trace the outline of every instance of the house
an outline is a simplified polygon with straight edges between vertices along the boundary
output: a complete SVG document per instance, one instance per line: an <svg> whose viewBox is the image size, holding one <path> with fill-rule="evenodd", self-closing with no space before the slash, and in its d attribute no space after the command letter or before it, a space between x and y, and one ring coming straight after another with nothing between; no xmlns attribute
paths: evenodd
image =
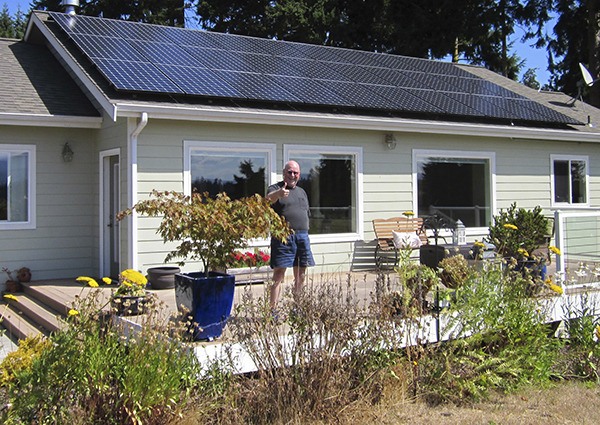
<svg viewBox="0 0 600 425"><path fill-rule="evenodd" d="M156 233L158 219L137 216L117 223L114 214L148 195L151 190L228 192L234 196L263 191L267 185L280 179L282 166L288 158L301 162L303 183L311 200L311 236L318 272L372 268L374 237L371 220L400 215L408 209L421 216L436 213L464 222L468 240L482 239L493 214L514 202L529 209L539 204L549 216L557 208L589 209L600 205L600 111L562 93L537 92L480 67L382 54L38 11L31 14L24 41L0 39L0 265L13 269L28 265L36 279L115 275L126 266L141 270L160 265L169 249ZM184 270L198 269L198 264L186 264ZM265 247L267 241L255 241L256 246Z"/></svg>

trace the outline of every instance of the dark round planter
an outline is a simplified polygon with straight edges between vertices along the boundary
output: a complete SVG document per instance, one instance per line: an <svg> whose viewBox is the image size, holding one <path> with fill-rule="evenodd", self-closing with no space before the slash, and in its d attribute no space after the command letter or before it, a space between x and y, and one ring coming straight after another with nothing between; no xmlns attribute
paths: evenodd
<svg viewBox="0 0 600 425"><path fill-rule="evenodd" d="M159 267L149 268L147 271L147 277L152 289L170 289L174 288L175 284L175 274L180 273L180 268L175 266L163 266Z"/></svg>
<svg viewBox="0 0 600 425"><path fill-rule="evenodd" d="M133 316L137 315L144 314L145 310L145 306L148 300L148 295L142 296L118 296L111 299L111 305L116 314L120 316Z"/></svg>

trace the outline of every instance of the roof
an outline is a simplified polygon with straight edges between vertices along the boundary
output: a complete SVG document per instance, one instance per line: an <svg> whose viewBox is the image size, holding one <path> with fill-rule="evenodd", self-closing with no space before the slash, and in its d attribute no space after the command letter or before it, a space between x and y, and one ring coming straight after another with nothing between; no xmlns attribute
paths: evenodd
<svg viewBox="0 0 600 425"><path fill-rule="evenodd" d="M143 103L148 105L178 108L182 105L199 105L283 111L329 113L337 114L528 126L565 129L584 124L580 116L520 93L520 87L511 87L506 79L497 79L488 72L479 73L458 64L392 55L184 29L82 16L71 17L60 13L34 12L46 37L53 37L89 78L93 85L110 103Z"/></svg>
<svg viewBox="0 0 600 425"><path fill-rule="evenodd" d="M79 88L75 82L65 71L58 61L46 47L11 39L0 39L0 114L48 116L99 117L100 113L92 104Z"/></svg>
<svg viewBox="0 0 600 425"><path fill-rule="evenodd" d="M479 86L508 93L507 98L517 99L516 104L543 111L546 117L541 120L512 119L499 115L491 116L460 115L448 110L433 112L383 108L368 108L356 105L330 105L311 103L297 103L268 98L257 99L137 90L119 88L114 80L103 73L95 54L82 48L73 39L81 37L67 31L55 21L56 16L62 18L67 15L36 11L31 15L24 42L0 39L0 70L4 78L0 82L0 124L39 125L56 125L58 114L87 114L85 127L100 127L101 119L88 100L112 117L138 117L145 112L152 118L320 127L465 135L598 142L600 130L600 110L561 93L537 91L481 67L388 55L383 56L411 64L417 63L436 68L427 77L428 84L439 84L433 80L447 81L442 71L450 69L464 81L485 82ZM78 17L79 20L105 26L106 22L117 22L121 32L133 25L135 32L151 30L163 34L172 31L219 38L219 43L233 43L230 47L233 53L248 46L234 48L236 40L261 44L263 39L108 20L99 18ZM337 57L372 58L376 54L351 50L268 40L284 51L306 48L313 55L320 55L321 49L334 50ZM114 53L114 37L94 36L110 43L101 48ZM485 100L486 110L493 110L487 97L500 97L479 92L475 98ZM416 90L427 90L444 96L444 90L421 87ZM29 122L19 118L20 114L30 114ZM376 68L362 63L358 70ZM360 80L369 76L357 76L357 84L364 86ZM156 65L148 61L145 66L153 70ZM172 43L167 46L177 51L177 43ZM125 65L127 61L114 59L113 62ZM226 49L212 49L221 55ZM317 81L328 86L330 80ZM379 69L374 72L378 75L383 71ZM15 89L21 84L27 87ZM345 66L346 72L353 67ZM119 36L127 38L126 33Z"/></svg>

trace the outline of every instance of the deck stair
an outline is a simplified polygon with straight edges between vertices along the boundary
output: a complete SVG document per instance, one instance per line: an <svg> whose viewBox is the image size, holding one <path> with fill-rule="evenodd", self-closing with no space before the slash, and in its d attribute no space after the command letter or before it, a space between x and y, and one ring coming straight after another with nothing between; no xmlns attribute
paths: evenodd
<svg viewBox="0 0 600 425"><path fill-rule="evenodd" d="M58 330L64 325L63 320L71 307L69 297L64 295L57 297L56 294L48 293L39 287L29 284L22 284L23 288L23 292L13 293L17 300L4 300L8 305L2 325L6 329L7 333L13 340L17 340L38 335L48 336L49 334Z"/></svg>

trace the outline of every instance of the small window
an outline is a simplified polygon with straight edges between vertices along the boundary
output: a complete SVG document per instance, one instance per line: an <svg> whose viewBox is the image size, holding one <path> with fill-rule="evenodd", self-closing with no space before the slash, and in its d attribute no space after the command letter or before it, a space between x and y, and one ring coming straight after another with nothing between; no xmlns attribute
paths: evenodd
<svg viewBox="0 0 600 425"><path fill-rule="evenodd" d="M34 157L35 149L32 147L24 147L16 145L5 145L0 147L0 229L23 229L35 227L33 209L33 190L34 186L33 177Z"/></svg>
<svg viewBox="0 0 600 425"><path fill-rule="evenodd" d="M588 187L587 183L588 179L588 161L587 157L552 156L552 177L553 201L555 205L584 205L588 204L588 197L587 193Z"/></svg>
<svg viewBox="0 0 600 425"><path fill-rule="evenodd" d="M436 214L451 221L461 220L466 227L486 227L491 220L492 199L493 155L485 153L461 152L415 151L415 168L416 176L418 215L424 217Z"/></svg>
<svg viewBox="0 0 600 425"><path fill-rule="evenodd" d="M213 197L224 191L232 199L238 199L256 194L265 195L267 187L271 183L274 151L274 147L270 145L264 145L237 143L216 143L186 142L187 168L186 173L186 193L196 192L201 193L207 192Z"/></svg>

